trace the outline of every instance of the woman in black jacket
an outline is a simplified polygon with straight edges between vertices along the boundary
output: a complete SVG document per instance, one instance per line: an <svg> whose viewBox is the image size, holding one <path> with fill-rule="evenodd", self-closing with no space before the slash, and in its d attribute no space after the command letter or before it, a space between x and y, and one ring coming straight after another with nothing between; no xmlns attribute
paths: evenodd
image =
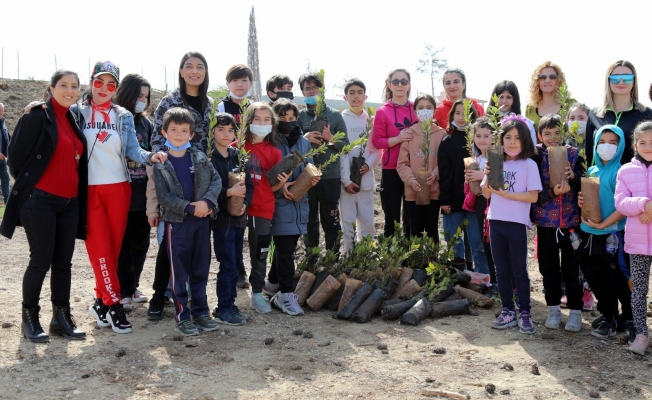
<svg viewBox="0 0 652 400"><path fill-rule="evenodd" d="M22 334L32 342L47 342L49 337L43 330L39 321L39 299L42 285L47 272L51 268L51 298L53 305L53 314L48 333L61 335L70 339L85 339L86 333L78 329L70 314L71 261L76 238L86 239L86 210L88 182L86 141L69 109L77 100L79 93L79 78L75 72L59 70L52 77L47 91L49 96L44 107L34 107L19 120L9 147L8 167L15 181L0 228L0 234L11 239L17 224L24 227L30 249L30 260L23 279Z"/></svg>

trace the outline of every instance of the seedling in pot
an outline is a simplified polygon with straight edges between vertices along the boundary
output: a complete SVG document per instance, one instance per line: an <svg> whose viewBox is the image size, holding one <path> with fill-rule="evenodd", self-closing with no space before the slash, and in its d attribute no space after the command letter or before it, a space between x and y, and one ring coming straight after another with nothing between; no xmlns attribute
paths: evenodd
<svg viewBox="0 0 652 400"><path fill-rule="evenodd" d="M463 104L464 108L464 116L466 124L466 145L471 156L464 159L465 170L480 170L479 164L477 161L476 156L473 150L473 138L474 134L471 128L472 124L472 119L471 121L473 104L469 99L465 99ZM480 181L469 181L468 184L471 191L475 196L481 194Z"/></svg>
<svg viewBox="0 0 652 400"><path fill-rule="evenodd" d="M360 135L360 139L367 139L359 147L358 155L351 158L350 177L351 182L355 183L358 187L353 189L358 193L362 177L360 170L366 161L364 155L366 148L373 126L373 122L375 114L375 109L372 107L368 107L367 110L368 118L366 128Z"/></svg>
<svg viewBox="0 0 652 400"><path fill-rule="evenodd" d="M490 167L490 172L487 178L487 184L494 189L498 190L504 186L503 168L504 156L503 147L500 143L500 139L502 131L500 124L500 119L503 117L498 108L494 106L490 106L487 110L487 115L489 119L493 138L493 144L487 148L487 161ZM494 104L498 104L498 96L494 93L493 100Z"/></svg>
<svg viewBox="0 0 652 400"><path fill-rule="evenodd" d="M430 149L430 139L432 124L432 119L429 119L420 123L420 125L422 132L422 142L420 146L420 149L422 156L421 168L417 169L416 174L416 179L421 189L416 194L416 205L430 205L430 186L427 181L431 174L431 170L429 169Z"/></svg>

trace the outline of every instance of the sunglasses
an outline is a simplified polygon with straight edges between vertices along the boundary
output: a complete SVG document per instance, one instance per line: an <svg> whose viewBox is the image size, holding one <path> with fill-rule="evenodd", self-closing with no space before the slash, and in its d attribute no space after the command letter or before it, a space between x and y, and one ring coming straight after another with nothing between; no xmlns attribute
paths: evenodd
<svg viewBox="0 0 652 400"><path fill-rule="evenodd" d="M634 80L634 74L618 74L614 75L609 75L609 80L611 84L616 84L620 83L621 79L624 84L632 84Z"/></svg>
<svg viewBox="0 0 652 400"><path fill-rule="evenodd" d="M117 84L115 83L107 83L100 79L95 79L93 82L93 86L97 89L101 89L102 87L106 85L108 91L110 92L114 92L117 88Z"/></svg>
<svg viewBox="0 0 652 400"><path fill-rule="evenodd" d="M410 82L409 80L404 78L405 79L398 80L400 79L394 79L390 81L391 84L395 86L399 86L399 84L403 86L407 86Z"/></svg>
<svg viewBox="0 0 652 400"><path fill-rule="evenodd" d="M555 74L551 74L549 75L540 75L539 78L540 81L544 81L548 79L548 78L553 81L557 80L558 76Z"/></svg>

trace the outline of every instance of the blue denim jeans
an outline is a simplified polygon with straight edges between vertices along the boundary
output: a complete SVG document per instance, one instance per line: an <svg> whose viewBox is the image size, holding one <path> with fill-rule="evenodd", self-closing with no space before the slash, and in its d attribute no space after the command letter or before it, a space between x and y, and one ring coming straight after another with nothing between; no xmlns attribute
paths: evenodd
<svg viewBox="0 0 652 400"><path fill-rule="evenodd" d="M477 218L474 213L463 211L449 214L443 214L444 236L447 243L454 236L457 230L462 224L465 219L469 222L466 228L466 232L469 243L471 247L474 266L475 271L484 274L489 274L489 270ZM465 257L465 251L464 242L461 237L452 245L455 251L454 257L464 259Z"/></svg>
<svg viewBox="0 0 652 400"><path fill-rule="evenodd" d="M0 160L0 185L1 183L0 189L1 189L4 202L6 204L8 200L10 192L10 179L8 171L7 162L5 158L4 160Z"/></svg>
<svg viewBox="0 0 652 400"><path fill-rule="evenodd" d="M212 228L214 249L216 258L219 263L219 267L216 284L216 293L218 300L218 310L225 311L233 307L237 293L237 282L239 277L238 268L243 262L243 250L244 228Z"/></svg>

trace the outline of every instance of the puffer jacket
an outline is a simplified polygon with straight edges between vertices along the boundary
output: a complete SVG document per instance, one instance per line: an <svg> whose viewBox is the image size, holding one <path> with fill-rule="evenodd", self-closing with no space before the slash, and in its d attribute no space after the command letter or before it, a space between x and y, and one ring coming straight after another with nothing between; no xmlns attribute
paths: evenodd
<svg viewBox="0 0 652 400"><path fill-rule="evenodd" d="M625 244L624 251L630 254L647 255L652 255L652 222L647 224L642 224L639 220L639 215L645 211L645 204L652 199L652 166L646 167L643 163L636 159L632 159L631 163L626 164L618 171L614 198L616 209L621 213L627 217L625 229Z"/></svg>

